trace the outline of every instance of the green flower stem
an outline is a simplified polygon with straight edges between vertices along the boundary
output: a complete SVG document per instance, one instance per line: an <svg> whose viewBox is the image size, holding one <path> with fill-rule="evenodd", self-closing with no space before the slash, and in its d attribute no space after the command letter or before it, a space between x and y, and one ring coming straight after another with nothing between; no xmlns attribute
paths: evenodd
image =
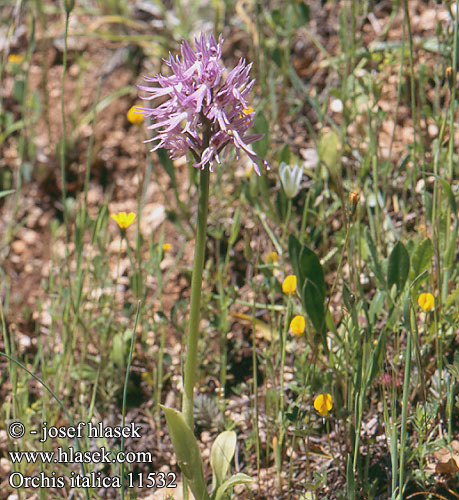
<svg viewBox="0 0 459 500"><path fill-rule="evenodd" d="M205 249L208 208L209 188L209 169L206 167L200 171L199 197L195 249L192 277L191 288L190 314L186 356L184 371L184 397L182 407L183 414L186 422L192 431L193 429L193 395L195 380L197 369L197 351L199 335L200 311L200 307Z"/></svg>
<svg viewBox="0 0 459 500"><path fill-rule="evenodd" d="M128 384L131 364L132 360L135 337L139 316L141 301L137 301L137 309L134 324L132 332L129 355L126 369L124 385L123 389L122 412L122 426L124 429L125 423L126 410L127 390ZM120 468L121 492L121 500L124 500L124 463L120 463ZM124 452L124 436L122 436L121 441L121 451Z"/></svg>
<svg viewBox="0 0 459 500"><path fill-rule="evenodd" d="M412 327L415 321L414 318L414 314L412 308L408 312L409 316L409 320L411 324L408 330L407 344L405 352L405 369L403 389L403 401L401 421L400 444L399 481L399 488L397 498L397 500L402 500L403 498L405 477L405 452L407 429L407 415L408 399L410 384L411 365Z"/></svg>
<svg viewBox="0 0 459 500"><path fill-rule="evenodd" d="M289 294L288 298L287 311L284 322L281 340L282 340L281 352L281 356L280 399L280 410L279 414L280 416L279 445L282 446L285 432L284 426L285 422L284 394L285 374L285 363L286 349L287 335L289 328L292 311L292 296Z"/></svg>
<svg viewBox="0 0 459 500"><path fill-rule="evenodd" d="M287 213L285 218L281 241L282 248L283 248L288 228L289 223L291 218L292 208L292 199L288 197Z"/></svg>

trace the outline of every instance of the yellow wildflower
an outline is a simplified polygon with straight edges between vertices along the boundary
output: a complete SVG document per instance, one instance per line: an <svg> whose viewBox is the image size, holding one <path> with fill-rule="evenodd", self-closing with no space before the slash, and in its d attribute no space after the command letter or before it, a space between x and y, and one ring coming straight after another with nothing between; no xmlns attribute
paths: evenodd
<svg viewBox="0 0 459 500"><path fill-rule="evenodd" d="M314 401L314 407L321 417L325 418L333 407L333 403L332 396L327 393L322 393L317 396Z"/></svg>
<svg viewBox="0 0 459 500"><path fill-rule="evenodd" d="M23 59L23 56L16 54L10 54L8 57L8 62L13 63L19 64L22 63Z"/></svg>
<svg viewBox="0 0 459 500"><path fill-rule="evenodd" d="M422 293L418 298L418 303L421 308L426 312L431 310L434 306L434 296L430 293Z"/></svg>
<svg viewBox="0 0 459 500"><path fill-rule="evenodd" d="M123 211L124 212L120 212L117 214L111 214L111 216L117 223L120 228L120 229L124 230L128 228L134 221L136 217L136 213L130 212L128 215L127 213Z"/></svg>
<svg viewBox="0 0 459 500"><path fill-rule="evenodd" d="M297 315L291 320L290 324L290 328L293 333L298 337L302 336L305 330L305 318L302 316Z"/></svg>
<svg viewBox="0 0 459 500"><path fill-rule="evenodd" d="M288 275L284 280L282 286L282 291L286 294L287 294L291 295L295 293L297 284L297 279L295 275Z"/></svg>
<svg viewBox="0 0 459 500"><path fill-rule="evenodd" d="M140 125L143 121L144 120L144 116L140 113L136 107L132 107L128 110L127 117L128 121L136 125Z"/></svg>
<svg viewBox="0 0 459 500"><path fill-rule="evenodd" d="M169 243L164 243L162 246L162 248L164 252L168 252L172 247L173 246Z"/></svg>
<svg viewBox="0 0 459 500"><path fill-rule="evenodd" d="M274 264L278 262L278 255L275 251L268 253L265 259L266 264Z"/></svg>

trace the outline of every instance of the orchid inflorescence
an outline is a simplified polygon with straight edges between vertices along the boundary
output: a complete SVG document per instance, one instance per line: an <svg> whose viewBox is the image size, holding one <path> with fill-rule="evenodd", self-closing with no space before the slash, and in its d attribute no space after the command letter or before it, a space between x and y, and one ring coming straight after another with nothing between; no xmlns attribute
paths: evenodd
<svg viewBox="0 0 459 500"><path fill-rule="evenodd" d="M158 132L149 141L158 141L151 151L161 148L167 149L171 158L177 159L191 152L195 160L194 166L204 168L207 164L212 172L215 163L221 164L220 154L227 146L234 145L238 154L240 150L244 151L252 161L255 170L259 176L258 162L268 168L267 162L259 157L248 145L261 138L260 134L245 135L253 123L254 112L246 98L255 82L248 77L252 64L247 65L242 57L235 68L228 72L221 63L223 39L221 34L217 42L213 34L207 39L202 33L199 38L195 38L196 52L186 41L182 41L181 50L182 59L171 55L165 62L174 73L170 76L156 75L152 77L145 76L145 81L160 85L156 87L138 86L142 90L149 94L141 99L167 98L163 103L153 108L138 108L147 117L152 117L155 122L147 127Z"/></svg>

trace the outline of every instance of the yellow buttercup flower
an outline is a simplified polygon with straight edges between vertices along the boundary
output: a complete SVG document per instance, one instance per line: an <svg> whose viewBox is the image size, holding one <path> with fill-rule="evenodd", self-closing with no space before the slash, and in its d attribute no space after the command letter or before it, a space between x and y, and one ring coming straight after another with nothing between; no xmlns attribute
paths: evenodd
<svg viewBox="0 0 459 500"><path fill-rule="evenodd" d="M265 259L265 262L268 264L273 264L278 262L278 255L275 251L268 253Z"/></svg>
<svg viewBox="0 0 459 500"><path fill-rule="evenodd" d="M128 110L127 117L128 121L136 125L140 125L143 121L144 119L144 115L140 113L136 107L132 107Z"/></svg>
<svg viewBox="0 0 459 500"><path fill-rule="evenodd" d="M434 306L435 302L434 300L434 296L430 293L422 293L418 298L418 303L421 308L426 312L431 310Z"/></svg>
<svg viewBox="0 0 459 500"><path fill-rule="evenodd" d="M19 64L22 63L23 59L23 56L16 54L10 54L8 57L8 62Z"/></svg>
<svg viewBox="0 0 459 500"><path fill-rule="evenodd" d="M298 337L302 336L305 330L305 318L302 316L297 315L291 320L290 324L290 328L293 333Z"/></svg>
<svg viewBox="0 0 459 500"><path fill-rule="evenodd" d="M314 401L314 407L321 417L325 418L333 407L333 403L332 396L327 393L322 393L317 396Z"/></svg>
<svg viewBox="0 0 459 500"><path fill-rule="evenodd" d="M297 279L295 275L288 275L284 280L282 286L282 291L286 294L287 294L291 295L295 293L297 284Z"/></svg>
<svg viewBox="0 0 459 500"><path fill-rule="evenodd" d="M120 228L120 229L124 230L128 228L134 221L136 218L136 214L132 212L131 211L128 215L127 213L123 211L124 212L120 212L117 214L111 214L111 216L117 223Z"/></svg>
<svg viewBox="0 0 459 500"><path fill-rule="evenodd" d="M164 243L162 246L162 248L164 252L168 252L172 247L173 246L169 243Z"/></svg>

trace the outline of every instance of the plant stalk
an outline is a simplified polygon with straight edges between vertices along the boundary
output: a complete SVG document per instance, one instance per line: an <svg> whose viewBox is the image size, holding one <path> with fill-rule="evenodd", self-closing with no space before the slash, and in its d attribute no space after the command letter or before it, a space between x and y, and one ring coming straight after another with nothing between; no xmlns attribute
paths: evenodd
<svg viewBox="0 0 459 500"><path fill-rule="evenodd" d="M190 314L185 365L184 370L184 396L182 406L182 411L186 422L192 431L193 429L193 396L195 381L197 370L197 352L199 336L200 308L202 285L202 278L204 263L208 209L209 189L209 168L206 167L200 171L200 179L197 223L195 249L191 287Z"/></svg>

